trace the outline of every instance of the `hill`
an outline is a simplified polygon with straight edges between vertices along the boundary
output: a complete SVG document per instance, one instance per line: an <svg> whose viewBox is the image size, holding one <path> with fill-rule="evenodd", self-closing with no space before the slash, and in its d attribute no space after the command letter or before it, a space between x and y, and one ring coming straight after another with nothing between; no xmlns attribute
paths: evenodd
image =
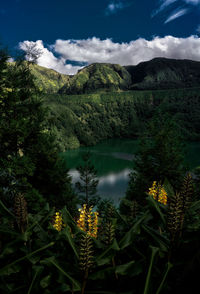
<svg viewBox="0 0 200 294"><path fill-rule="evenodd" d="M186 140L200 140L200 87L194 88L163 90L150 90L114 92L76 95L61 95L55 94L49 95L45 95L45 102L50 110L50 128L54 130L57 135L60 145L63 151L67 149L76 148L80 146L93 145L102 140L110 138L137 138L140 132L145 129L145 125L157 112L168 113L172 117L176 119L180 129Z"/></svg>
<svg viewBox="0 0 200 294"><path fill-rule="evenodd" d="M70 77L67 82L59 91L60 94L65 94L72 95L89 93L106 92L133 90L142 90L148 89L152 90L161 89L166 89L198 87L200 84L200 62L188 60L181 60L162 58L156 58L149 61L140 63L135 66L121 66L116 64L94 63L82 69L70 79Z"/></svg>
<svg viewBox="0 0 200 294"><path fill-rule="evenodd" d="M62 74L55 71L55 70L40 66L36 64L29 64L29 65L31 72L35 78L34 82L35 80L36 87L37 85L41 92L46 93L57 93L61 87L62 88L65 85L69 85L70 77L69 75ZM10 62L9 65L11 66L15 64L14 62Z"/></svg>
<svg viewBox="0 0 200 294"><path fill-rule="evenodd" d="M63 74L59 73L54 70L50 69L34 64L32 65L30 65L31 71L35 78L36 78L35 81L36 84L42 92L47 93L57 93L61 87L62 88L64 85L68 85L70 80L70 76L68 75Z"/></svg>
<svg viewBox="0 0 200 294"><path fill-rule="evenodd" d="M125 68L130 74L132 78L132 84L130 89L162 89L177 88L196 87L200 85L200 62L188 60L181 60L162 58L156 58L149 61L140 63L136 66L125 66Z"/></svg>
<svg viewBox="0 0 200 294"><path fill-rule="evenodd" d="M79 94L99 92L117 91L124 90L128 90L131 84L131 76L127 70L122 66L116 64L112 64L94 63L84 68L71 78L69 84L67 84L62 88L60 89L59 94Z"/></svg>

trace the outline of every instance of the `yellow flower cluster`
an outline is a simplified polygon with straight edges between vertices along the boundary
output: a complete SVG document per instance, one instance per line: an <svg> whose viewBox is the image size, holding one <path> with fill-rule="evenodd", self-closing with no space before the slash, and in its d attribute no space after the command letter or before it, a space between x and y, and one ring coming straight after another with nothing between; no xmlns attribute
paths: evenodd
<svg viewBox="0 0 200 294"><path fill-rule="evenodd" d="M62 229L63 225L62 214L60 212L56 212L54 217L53 226L56 230L60 232Z"/></svg>
<svg viewBox="0 0 200 294"><path fill-rule="evenodd" d="M86 204L84 204L82 208L79 209L80 213L79 219L78 219L77 223L78 227L92 237L97 238L98 224L98 212L92 212L92 208L91 206L88 210Z"/></svg>
<svg viewBox="0 0 200 294"><path fill-rule="evenodd" d="M161 203L165 205L167 204L167 193L162 185L158 183L158 185L156 181L154 181L151 188L149 188L149 195L153 196L154 199Z"/></svg>

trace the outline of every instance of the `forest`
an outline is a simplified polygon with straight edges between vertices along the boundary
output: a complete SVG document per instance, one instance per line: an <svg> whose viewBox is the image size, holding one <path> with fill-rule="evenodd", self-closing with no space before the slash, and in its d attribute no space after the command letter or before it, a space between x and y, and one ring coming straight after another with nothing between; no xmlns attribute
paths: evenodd
<svg viewBox="0 0 200 294"><path fill-rule="evenodd" d="M31 294L35 293L54 294L66 293L97 294L144 294L195 293L199 286L200 244L200 167L190 172L184 162L184 141L189 140L199 140L200 120L199 88L152 91L136 91L75 95L49 95L41 93L31 71L31 64L22 60L16 61L12 67L8 63L9 55L5 50L1 50L0 55L0 244L0 293ZM81 166L77 167L81 178L76 184L76 189L72 188L71 179L60 155L63 150L96 143L111 136L126 138L139 138L139 150L134 158L134 169L130 175L128 189L118 209L110 201L104 201L95 196L98 183L96 170L91 161L91 154L85 153Z"/></svg>

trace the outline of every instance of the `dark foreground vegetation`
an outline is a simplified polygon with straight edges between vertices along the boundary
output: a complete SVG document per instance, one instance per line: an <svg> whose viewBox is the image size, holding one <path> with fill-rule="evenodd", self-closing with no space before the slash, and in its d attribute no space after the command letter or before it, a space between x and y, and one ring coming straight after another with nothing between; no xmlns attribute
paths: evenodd
<svg viewBox="0 0 200 294"><path fill-rule="evenodd" d="M199 286L200 248L200 199L199 195L200 173L199 168L189 174L184 163L183 131L177 118L171 119L171 112L177 112L176 103L163 103L156 113L150 115L152 104L157 103L152 99L146 104L150 109L146 112L138 98L136 106L143 119L143 134L140 141L140 146L135 161L135 168L130 177L129 189L118 210L110 202L100 201L95 195L97 183L96 172L90 161L90 156L86 154L82 166L78 168L80 175L76 193L72 188L70 178L59 156L59 149L55 132L49 127L53 118L44 107L30 71L29 64L22 61L16 62L15 67L9 67L7 63L8 55L1 50L0 61L0 267L0 293L32 294L37 293L51 294L70 293L110 294L115 293L126 294L195 293ZM194 106L182 91L183 103L178 105L184 109L184 118L188 115L190 133L199 131L197 113L199 105ZM111 100L123 117L125 110L119 106L129 107L129 103L118 99L114 102L111 96ZM101 120L96 115L93 119L93 129L98 128ZM80 114L82 106L91 111L91 104L80 104ZM144 116L152 118L146 127L144 121ZM111 120L116 121L114 108L113 115L109 114ZM188 114L189 110L197 114L192 117ZM134 135L137 124L132 124ZM82 207L78 210L77 205L81 203ZM108 124L103 131L107 132ZM180 119L184 120L180 111ZM131 121L133 115L129 112ZM120 132L124 132L124 125ZM81 136L86 131L82 130ZM195 93L194 99L198 99ZM131 111L135 112L134 106Z"/></svg>

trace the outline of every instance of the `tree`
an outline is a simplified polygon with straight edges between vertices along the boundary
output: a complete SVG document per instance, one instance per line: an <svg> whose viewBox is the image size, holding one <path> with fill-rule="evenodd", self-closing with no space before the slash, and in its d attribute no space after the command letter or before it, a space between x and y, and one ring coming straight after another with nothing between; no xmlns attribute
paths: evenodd
<svg viewBox="0 0 200 294"><path fill-rule="evenodd" d="M30 63L35 64L37 60L42 54L42 49L38 48L37 44L33 42L25 41L27 42L24 42L21 46L21 48L24 52L25 50L25 57L29 64Z"/></svg>
<svg viewBox="0 0 200 294"><path fill-rule="evenodd" d="M22 61L18 61L11 65L7 64L8 56L3 50L0 56L0 155L0 182L4 182L4 192L7 184L8 185L19 192L25 193L30 210L34 209L38 211L38 205L44 205L45 199L52 205L60 207L66 204L70 208L75 207L74 194L71 188L71 180L66 169L60 162L59 151L54 134L51 131L48 126L48 113L42 102L41 95L34 84L34 80L27 62ZM11 181L17 183L16 185L11 185L5 181L6 178L15 179Z"/></svg>
<svg viewBox="0 0 200 294"><path fill-rule="evenodd" d="M90 205L94 205L93 206L97 204L99 199L96 195L97 191L97 186L99 181L97 178L97 172L91 162L91 153L87 152L83 154L83 165L80 165L77 169L80 174L80 181L78 181L75 185L80 194L80 199L82 204L86 204L88 208Z"/></svg>
<svg viewBox="0 0 200 294"><path fill-rule="evenodd" d="M139 150L134 160L134 171L131 173L129 185L126 196L130 200L136 199L140 202L144 202L145 193L152 184L153 181L155 181L163 183L166 178L171 183L175 190L179 188L186 169L184 162L184 144L176 122L167 115L157 114L157 116L152 119L148 125L146 130L140 140Z"/></svg>

